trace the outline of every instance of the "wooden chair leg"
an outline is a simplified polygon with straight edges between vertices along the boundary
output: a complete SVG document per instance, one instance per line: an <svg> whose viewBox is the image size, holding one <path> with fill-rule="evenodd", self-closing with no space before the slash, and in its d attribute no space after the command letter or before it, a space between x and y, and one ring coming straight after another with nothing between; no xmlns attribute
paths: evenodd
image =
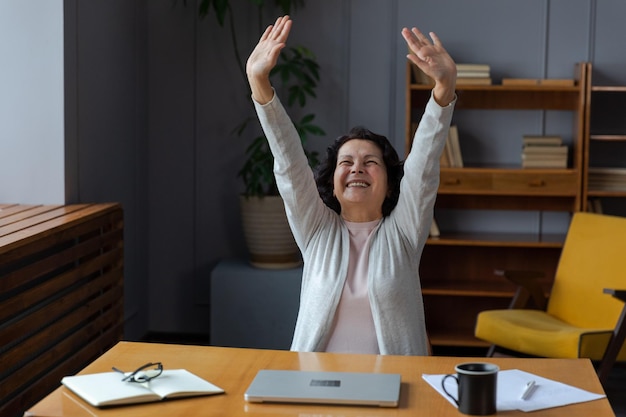
<svg viewBox="0 0 626 417"><path fill-rule="evenodd" d="M624 308L618 322L618 324L600 364L597 373L601 383L604 384L612 368L626 337L626 308Z"/></svg>

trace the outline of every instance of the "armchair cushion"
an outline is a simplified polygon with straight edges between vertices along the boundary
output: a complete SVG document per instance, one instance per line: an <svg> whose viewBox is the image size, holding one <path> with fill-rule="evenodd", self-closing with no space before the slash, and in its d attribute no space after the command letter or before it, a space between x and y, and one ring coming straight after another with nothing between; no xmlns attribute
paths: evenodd
<svg viewBox="0 0 626 417"><path fill-rule="evenodd" d="M512 309L510 310L492 310L479 313L475 332L476 336L504 348L536 356L566 358L573 358L586 357L596 360L601 360L610 340L613 329L583 328L568 324L541 310Z"/></svg>

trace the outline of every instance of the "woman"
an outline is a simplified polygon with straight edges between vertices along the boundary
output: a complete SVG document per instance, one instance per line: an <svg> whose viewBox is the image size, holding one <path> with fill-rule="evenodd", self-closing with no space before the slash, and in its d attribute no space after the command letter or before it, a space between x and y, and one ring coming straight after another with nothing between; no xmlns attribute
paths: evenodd
<svg viewBox="0 0 626 417"><path fill-rule="evenodd" d="M436 82L416 134L412 150L404 163L404 171L388 140L365 129L355 129L348 135L339 138L329 150L329 157L316 180L308 164L297 133L270 83L269 76L288 37L293 22L287 15L267 28L248 60L246 68L255 108L275 159L274 171L293 234L304 259L300 306L291 349L298 351L325 351L380 354L426 355L429 351L418 271L420 257L429 231L439 178L439 160L451 120L455 99L456 66L434 33L430 33L433 43L417 29L403 29L402 34L410 49L409 59Z"/></svg>

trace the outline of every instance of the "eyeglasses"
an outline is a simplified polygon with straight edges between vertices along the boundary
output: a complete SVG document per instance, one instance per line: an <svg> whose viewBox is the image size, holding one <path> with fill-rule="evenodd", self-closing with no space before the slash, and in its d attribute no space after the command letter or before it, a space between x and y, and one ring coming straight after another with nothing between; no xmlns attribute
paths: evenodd
<svg viewBox="0 0 626 417"><path fill-rule="evenodd" d="M134 371L128 374L125 372L115 367L111 368L115 371L123 374L126 376L121 380L123 381L140 383L144 383L149 381L161 375L163 371L162 363L158 362L156 363L148 363L138 368Z"/></svg>

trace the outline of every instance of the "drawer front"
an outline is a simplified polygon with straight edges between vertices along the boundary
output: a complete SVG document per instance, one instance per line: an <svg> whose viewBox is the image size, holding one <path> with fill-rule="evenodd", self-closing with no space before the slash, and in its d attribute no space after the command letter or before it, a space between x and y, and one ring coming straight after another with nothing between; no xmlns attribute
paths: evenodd
<svg viewBox="0 0 626 417"><path fill-rule="evenodd" d="M490 192L493 187L491 173L469 172L463 172L463 170L456 170L452 171L441 171L440 178L439 193L465 193Z"/></svg>
<svg viewBox="0 0 626 417"><path fill-rule="evenodd" d="M535 173L518 172L514 173L505 173L493 174L493 188L495 192L506 194L523 194L527 195L540 194L545 194L559 196L575 196L578 190L577 179L575 173Z"/></svg>

